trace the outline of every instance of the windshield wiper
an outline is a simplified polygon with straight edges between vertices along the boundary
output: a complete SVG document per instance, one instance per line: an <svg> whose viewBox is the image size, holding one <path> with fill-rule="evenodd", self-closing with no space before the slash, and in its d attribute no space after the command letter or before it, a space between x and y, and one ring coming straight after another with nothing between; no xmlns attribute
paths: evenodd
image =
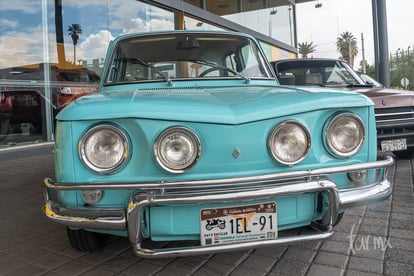
<svg viewBox="0 0 414 276"><path fill-rule="evenodd" d="M215 62L197 59L190 59L187 61L203 65L211 66L212 68L216 68L220 70L224 70L229 72L235 75L236 76L238 76L245 80L246 85L247 84L250 82L250 78L232 69L221 65Z"/></svg>
<svg viewBox="0 0 414 276"><path fill-rule="evenodd" d="M372 85L368 84L362 84L356 83L358 84L353 83L341 82L334 81L330 81L330 82L325 83L325 86L340 86L349 88L368 87L372 87Z"/></svg>
<svg viewBox="0 0 414 276"><path fill-rule="evenodd" d="M161 70L154 66L140 59L136 58L116 58L113 60L118 61L127 61L134 62L141 65L145 66L152 69L162 76L163 79L167 82L169 86L172 86L172 80L164 75Z"/></svg>

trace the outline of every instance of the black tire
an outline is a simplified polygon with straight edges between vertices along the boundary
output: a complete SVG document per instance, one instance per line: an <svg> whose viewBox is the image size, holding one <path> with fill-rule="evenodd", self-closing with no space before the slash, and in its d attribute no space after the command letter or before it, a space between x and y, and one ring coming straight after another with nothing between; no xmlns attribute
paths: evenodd
<svg viewBox="0 0 414 276"><path fill-rule="evenodd" d="M100 249L104 246L106 239L106 235L98 233L82 230L83 229L77 230L73 230L69 228L67 228L67 235L71 246L75 249L81 252L95 251Z"/></svg>

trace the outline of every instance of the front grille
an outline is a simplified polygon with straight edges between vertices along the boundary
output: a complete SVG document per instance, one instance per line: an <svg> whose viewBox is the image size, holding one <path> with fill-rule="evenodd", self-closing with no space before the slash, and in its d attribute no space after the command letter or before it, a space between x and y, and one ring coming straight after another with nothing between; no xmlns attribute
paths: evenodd
<svg viewBox="0 0 414 276"><path fill-rule="evenodd" d="M388 138L410 136L414 135L414 107L401 107L397 108L375 109L376 114L375 115L376 123L378 138Z"/></svg>

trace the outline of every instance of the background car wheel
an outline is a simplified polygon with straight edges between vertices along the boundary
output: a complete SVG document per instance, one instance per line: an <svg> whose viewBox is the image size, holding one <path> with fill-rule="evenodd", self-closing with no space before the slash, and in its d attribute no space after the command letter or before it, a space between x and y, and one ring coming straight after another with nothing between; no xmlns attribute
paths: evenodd
<svg viewBox="0 0 414 276"><path fill-rule="evenodd" d="M73 230L69 228L67 228L67 235L70 243L73 248L79 251L84 252L91 251L95 251L103 247L105 243L107 237L103 234L87 231L80 229L82 230Z"/></svg>
<svg viewBox="0 0 414 276"><path fill-rule="evenodd" d="M9 124L9 120L8 118L6 119L1 119L0 122L0 140L2 140L6 138L8 132Z"/></svg>

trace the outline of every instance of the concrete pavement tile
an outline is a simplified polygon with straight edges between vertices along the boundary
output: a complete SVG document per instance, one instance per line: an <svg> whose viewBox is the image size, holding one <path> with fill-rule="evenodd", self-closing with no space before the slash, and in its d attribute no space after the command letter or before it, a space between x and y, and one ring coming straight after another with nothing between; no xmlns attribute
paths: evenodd
<svg viewBox="0 0 414 276"><path fill-rule="evenodd" d="M405 263L409 264L414 265L414 260L413 256L412 251L403 250L403 249L394 248L390 248L386 250L385 257L386 261L397 262L401 263Z"/></svg>
<svg viewBox="0 0 414 276"><path fill-rule="evenodd" d="M178 276L189 275L189 273L187 271L179 269L180 268L163 268L158 272L157 271L156 276ZM142 274L139 272L136 274L134 275L140 275L145 276L148 274Z"/></svg>
<svg viewBox="0 0 414 276"><path fill-rule="evenodd" d="M396 212L394 213L409 214L414 214L414 206L407 207L393 206L393 213ZM414 202L414 197L413 200Z"/></svg>
<svg viewBox="0 0 414 276"><path fill-rule="evenodd" d="M336 276L340 276L344 275L344 269L339 268L331 266L322 265L318 264L312 264L307 274L305 275L310 276L319 276L323 275Z"/></svg>
<svg viewBox="0 0 414 276"><path fill-rule="evenodd" d="M352 231L354 231L359 227L361 220L360 218L356 219L352 219L354 220L347 219L342 221L337 225L334 227L334 231L349 233Z"/></svg>
<svg viewBox="0 0 414 276"><path fill-rule="evenodd" d="M310 263L302 261L291 259L286 259L282 258L282 259L277 262L277 263L272 269L269 274L270 275L297 275L297 276L301 275L305 275L310 265Z"/></svg>
<svg viewBox="0 0 414 276"><path fill-rule="evenodd" d="M380 226L378 225L373 225L361 224L361 225L358 231L358 235L367 235L383 237L387 236L388 228L387 230L387 225Z"/></svg>
<svg viewBox="0 0 414 276"><path fill-rule="evenodd" d="M68 257L57 253L55 253L45 256L37 261L36 260L36 265L45 269L49 271L51 271L56 268L63 265L64 264L69 262L73 260L69 258Z"/></svg>
<svg viewBox="0 0 414 276"><path fill-rule="evenodd" d="M33 263L42 258L46 256L48 256L52 253L50 251L40 248L29 246L29 247L25 249L25 250L18 253L15 257L23 260L30 263Z"/></svg>
<svg viewBox="0 0 414 276"><path fill-rule="evenodd" d="M413 239L414 235L412 230L399 229L391 228L389 230L389 236L391 237L395 237L405 239Z"/></svg>
<svg viewBox="0 0 414 276"><path fill-rule="evenodd" d="M101 267L106 269L107 270L115 272L113 273L118 273L135 264L136 263L140 262L140 259L133 256L129 257L122 256L118 255L115 255L110 259L98 265Z"/></svg>
<svg viewBox="0 0 414 276"><path fill-rule="evenodd" d="M241 263L239 267L257 271L262 273L269 272L277 261L278 260L273 258L260 255L252 254L246 259L245 259L243 263Z"/></svg>
<svg viewBox="0 0 414 276"><path fill-rule="evenodd" d="M346 270L345 276L378 276L378 274L374 273L365 272L357 270L347 269L349 270Z"/></svg>
<svg viewBox="0 0 414 276"><path fill-rule="evenodd" d="M378 275L382 274L383 268L383 264L382 260L352 256L351 257L348 263L348 268L353 270L357 270L366 272L375 273Z"/></svg>
<svg viewBox="0 0 414 276"><path fill-rule="evenodd" d="M364 218L368 218L379 219L388 220L389 214L389 212L384 212L371 210L367 210L364 215Z"/></svg>
<svg viewBox="0 0 414 276"><path fill-rule="evenodd" d="M360 207L356 207L348 209L345 211L345 215L351 215L362 216L364 214L366 207L364 206Z"/></svg>
<svg viewBox="0 0 414 276"><path fill-rule="evenodd" d="M322 245L320 249L322 251L337 253L345 255L349 255L351 250L350 242L348 241L336 241L326 240Z"/></svg>
<svg viewBox="0 0 414 276"><path fill-rule="evenodd" d="M344 242L349 242L351 233L349 232L345 232L337 231L334 227L334 234L332 236L329 240L333 241ZM354 231L356 231L357 227L356 225Z"/></svg>
<svg viewBox="0 0 414 276"><path fill-rule="evenodd" d="M37 266L31 264L27 264L27 265L18 268L18 269L11 271L7 273L7 276L14 276L31 275L38 275L46 272L47 271Z"/></svg>
<svg viewBox="0 0 414 276"><path fill-rule="evenodd" d="M387 217L383 218L378 218L366 217L365 215L361 223L363 225L377 226L382 227L387 227L388 225L388 215L387 213Z"/></svg>
<svg viewBox="0 0 414 276"><path fill-rule="evenodd" d="M313 262L314 263L324 265L332 266L340 268L345 269L347 263L350 256L346 255L338 254L330 252L320 251L316 256Z"/></svg>
<svg viewBox="0 0 414 276"><path fill-rule="evenodd" d="M395 229L399 229L410 230L414 232L414 219L410 220L402 220L392 219L390 225L391 228ZM413 235L414 237L414 234Z"/></svg>
<svg viewBox="0 0 414 276"><path fill-rule="evenodd" d="M152 263L141 261L130 266L124 270L122 270L123 275L128 275L132 276L139 275L153 275L162 270L164 266L160 266Z"/></svg>
<svg viewBox="0 0 414 276"><path fill-rule="evenodd" d="M279 259L284 253L287 249L287 247L275 246L271 247L269 247L259 248L254 251L254 254L257 255L261 255L270 257L274 259Z"/></svg>
<svg viewBox="0 0 414 276"><path fill-rule="evenodd" d="M281 259L281 261L285 260L286 259L291 259L306 262L311 263L317 252L317 251L307 249L291 246L290 246Z"/></svg>
<svg viewBox="0 0 414 276"><path fill-rule="evenodd" d="M111 254L105 251L94 251L82 256L81 259L82 261L91 265L96 266L106 261L107 261L113 257L113 254Z"/></svg>
<svg viewBox="0 0 414 276"><path fill-rule="evenodd" d="M379 203L368 205L366 208L367 212L368 211L386 212L389 213L391 209L391 201L389 200L387 200Z"/></svg>
<svg viewBox="0 0 414 276"><path fill-rule="evenodd" d="M1 270L0 271L0 275L7 275L7 274L20 268L21 267L28 265L28 263L22 260L17 259L12 257L8 257L6 258L2 258L2 260L0 262L0 266Z"/></svg>
<svg viewBox="0 0 414 276"><path fill-rule="evenodd" d="M233 265L224 264L211 261L209 261L203 266L198 270L194 272L193 276L216 276L227 275L234 269Z"/></svg>
<svg viewBox="0 0 414 276"><path fill-rule="evenodd" d="M322 243L321 241L311 241L307 242L302 242L289 246L290 247L295 247L304 249L313 250L315 250L314 251L319 249ZM335 231L333 235L335 235L336 232Z"/></svg>
<svg viewBox="0 0 414 276"><path fill-rule="evenodd" d="M107 270L103 268L97 267L95 267L88 271L84 272L78 275L81 276L110 276L117 275L119 274L115 274L111 271ZM136 273L132 275L137 275ZM127 275L126 273L125 275Z"/></svg>
<svg viewBox="0 0 414 276"><path fill-rule="evenodd" d="M231 265L236 266L240 264L243 261L249 256L251 251L234 251L236 252L231 252L221 253L215 254L210 260L214 262Z"/></svg>
<svg viewBox="0 0 414 276"><path fill-rule="evenodd" d="M251 269L243 267L237 267L236 269L229 274L229 276L265 276L266 274L267 273L253 269Z"/></svg>
<svg viewBox="0 0 414 276"><path fill-rule="evenodd" d="M62 265L54 269L53 271L58 273L64 276L69 276L78 275L89 270L93 268L94 267L90 265L85 263L78 260L72 260L69 262L65 263Z"/></svg>
<svg viewBox="0 0 414 276"><path fill-rule="evenodd" d="M175 268L186 271L189 273L196 271L196 270L208 261L208 257L207 259L204 254L203 256L196 256L182 257L176 258L169 263L164 267L169 268Z"/></svg>
<svg viewBox="0 0 414 276"><path fill-rule="evenodd" d="M414 237L413 235L412 239L402 239L394 237L391 237L390 240L390 244L392 248L397 249L401 249L409 251L411 251L414 256Z"/></svg>
<svg viewBox="0 0 414 276"><path fill-rule="evenodd" d="M402 196L394 197L393 202L393 209L395 206L400 207L414 207L413 196L411 195L404 195L406 196Z"/></svg>
<svg viewBox="0 0 414 276"><path fill-rule="evenodd" d="M394 209L393 212L390 217L391 220L398 220L396 221L402 220L414 222L414 212L412 213L404 213L396 212ZM413 199L414 201L414 198Z"/></svg>
<svg viewBox="0 0 414 276"><path fill-rule="evenodd" d="M396 276L403 275L401 276L409 275L413 275L414 268L414 264L412 263L402 263L394 261L390 261L386 260L385 262L384 269L384 276Z"/></svg>

